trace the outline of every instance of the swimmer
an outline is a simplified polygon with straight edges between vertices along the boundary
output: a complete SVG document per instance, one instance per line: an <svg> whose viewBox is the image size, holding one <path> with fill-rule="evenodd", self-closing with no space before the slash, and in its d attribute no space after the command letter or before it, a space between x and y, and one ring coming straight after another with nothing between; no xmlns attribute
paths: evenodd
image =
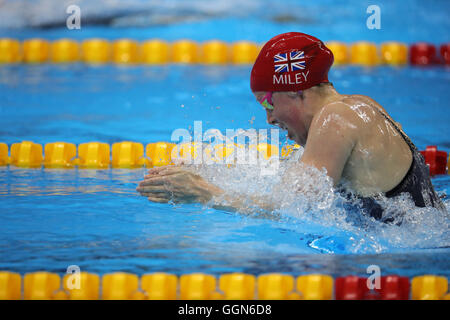
<svg viewBox="0 0 450 320"><path fill-rule="evenodd" d="M338 93L328 78L328 72L333 62L333 54L319 39L303 33L291 32L276 36L265 44L256 60L251 73L250 86L255 97L265 110L268 123L287 131L289 138L304 147L304 153L299 161L320 170L324 168L337 188L343 180L350 190L360 198L367 213L374 218L383 220L383 210L376 200L381 195L391 198L406 192L418 207L431 207L444 208L431 183L428 169L421 154L403 131L399 123L395 122L381 105L369 97L361 95L346 95ZM196 202L206 203L217 196L227 196L220 188L206 181L201 177L177 165L150 169L149 173L139 185L137 190L151 201L165 203L171 200L176 203ZM243 200L248 200L248 195L246 199L230 198L228 209L240 210L243 206ZM254 203L268 210L275 209L256 196L250 196Z"/></svg>

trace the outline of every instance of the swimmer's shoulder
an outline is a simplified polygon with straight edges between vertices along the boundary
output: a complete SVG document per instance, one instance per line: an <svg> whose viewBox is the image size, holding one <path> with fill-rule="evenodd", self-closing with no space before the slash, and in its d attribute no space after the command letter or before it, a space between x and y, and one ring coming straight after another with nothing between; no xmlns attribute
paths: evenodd
<svg viewBox="0 0 450 320"><path fill-rule="evenodd" d="M357 94L353 94L351 95L344 95L344 100L351 103L355 104L362 103L367 105L372 108L374 107L377 108L383 112L388 115L387 111L384 108L384 107L377 102L375 100L368 96Z"/></svg>
<svg viewBox="0 0 450 320"><path fill-rule="evenodd" d="M342 102L351 107L353 110L370 112L375 118L384 121L386 116L393 122L397 124L401 129L401 124L392 119L388 112L387 112L383 106L370 97L364 95L354 94L352 95L344 95Z"/></svg>
<svg viewBox="0 0 450 320"><path fill-rule="evenodd" d="M360 101L364 103L365 103L372 108L378 109L378 110L382 112L378 114L384 121L384 117L382 114L386 116L401 129L402 129L402 125L398 122L393 119L383 106L370 97L364 95L360 95L354 94L356 95L348 95L349 98L354 100L355 101Z"/></svg>
<svg viewBox="0 0 450 320"><path fill-rule="evenodd" d="M364 109L368 109L365 111L370 111L371 107L368 103L364 102L358 97L355 95L341 95L342 99L333 102L326 105L326 106L322 111L322 116L327 115L334 114L350 121L355 121L359 122L359 118L358 114L359 110Z"/></svg>
<svg viewBox="0 0 450 320"><path fill-rule="evenodd" d="M340 127L341 130L345 128L347 132L348 131L353 131L360 126L360 120L356 112L352 108L354 101L347 97L343 97L343 99L329 103L323 108L320 111L313 121L315 125L314 127L332 126L333 124L337 127Z"/></svg>

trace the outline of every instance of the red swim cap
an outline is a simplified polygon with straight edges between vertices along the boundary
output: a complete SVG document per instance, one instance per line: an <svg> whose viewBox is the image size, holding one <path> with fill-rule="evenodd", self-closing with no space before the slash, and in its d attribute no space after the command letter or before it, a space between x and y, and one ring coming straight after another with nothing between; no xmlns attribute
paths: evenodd
<svg viewBox="0 0 450 320"><path fill-rule="evenodd" d="M312 36L303 33L295 32L290 32L275 36L265 44L258 56L252 70L250 83L252 91L296 91L305 90L323 82L328 82L328 72L334 60L332 52L326 47L322 41Z"/></svg>

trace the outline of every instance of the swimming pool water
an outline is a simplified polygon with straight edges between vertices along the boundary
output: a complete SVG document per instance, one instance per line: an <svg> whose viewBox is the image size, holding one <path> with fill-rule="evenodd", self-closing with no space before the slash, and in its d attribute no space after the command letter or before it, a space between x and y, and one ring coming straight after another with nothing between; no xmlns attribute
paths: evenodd
<svg viewBox="0 0 450 320"><path fill-rule="evenodd" d="M0 269L23 273L41 270L64 273L69 265L79 265L81 270L101 274L118 271L140 274L159 271L179 274L202 272L216 275L237 271L249 273L285 272L295 275L317 272L337 276L353 274L365 276L368 265L380 265L382 275L398 274L410 277L425 274L450 275L450 250L449 215L411 209L411 220L401 226L389 226L370 220L359 225L336 207L309 212L287 210L273 216L244 215L217 210L197 205L175 205L150 203L135 192L136 185L144 176L146 169L69 170L16 168L0 166ZM195 120L202 120L203 132L209 129L268 128L263 110L255 101L249 87L250 66L231 66L217 67L168 65L159 67L137 66L106 66L96 67L80 64L62 66L44 65L0 66L0 141L9 144L29 140L42 144L63 141L77 144L93 141L112 143L126 140L145 143L169 140L174 129L183 128L191 131ZM172 1L168 2L124 1L80 1L86 20L98 17L104 24L95 26L82 23L82 30L68 31L65 27L65 8L60 0L19 1L7 0L0 4L0 37L12 37L21 40L37 36L50 40L66 37L81 40L92 37L145 39L158 38L170 41L186 38L197 41L216 39L226 41L249 40L262 43L278 33L299 31L315 35L324 41L337 40L349 43L360 40L379 42L394 40L410 43L424 41L438 45L448 41L450 26L448 1L376 1L381 9L381 30L368 30L366 25L368 1L271 1L265 0L243 1ZM368 95L378 101L402 127L421 151L428 145L436 145L442 150L450 152L450 115L448 111L450 74L445 67L385 67L368 68L345 66L332 68L329 78L340 93ZM255 190L258 183L270 179L251 176L252 172L218 170L215 177L234 181L237 190ZM433 177L433 184L449 207L450 175Z"/></svg>
<svg viewBox="0 0 450 320"><path fill-rule="evenodd" d="M375 4L372 0L324 0L316 1L286 0L282 1L260 0L243 1L239 0L173 0L169 1L123 0L114 1L106 0L82 0L76 1L81 10L81 29L67 30L66 25L68 2L57 0L3 0L0 12L0 36L23 39L33 37L42 37L50 40L68 37L80 40L95 37L103 37L107 39L128 38L143 40L151 38L159 38L171 41L185 38L200 41L215 39L226 41L249 40L263 43L277 34L293 31L299 31L313 35L324 41L335 40L349 42L364 40L379 43L386 41L399 41L409 43L424 41L436 44L448 42L450 30L450 22L448 18L450 3L445 0L434 0L430 1L416 0L403 1L377 0ZM366 23L368 16L367 9L371 4L380 7L381 21L380 29L368 29Z"/></svg>
<svg viewBox="0 0 450 320"><path fill-rule="evenodd" d="M136 185L144 176L146 169L66 170L0 167L0 268L22 273L40 270L63 272L69 265L76 264L83 270L102 274L114 271L126 271L138 274L161 271L178 274L198 271L215 274L236 271L251 273L284 272L295 274L318 272L336 276L346 274L364 274L368 265L378 264L383 274L395 273L411 276L427 273L449 275L449 216L415 221L418 225L382 227L378 222L371 222L363 228L325 224L320 219L285 216L280 219L246 216L194 205L152 204L135 192ZM62 67L52 65L30 66L21 65L0 68L0 134L2 142L10 144L26 139L43 144L56 141L79 143L97 141L109 143L128 140L144 143L169 140L173 129L180 128L191 129L195 120L203 120L203 130L216 127L224 133L226 128L269 128L265 121L265 113L255 101L248 87L249 67L166 66L157 68L141 67L92 67L81 65ZM446 151L450 148L447 110L449 74L444 68L397 68L383 67L369 69L350 67L333 68L330 77L339 92L366 94L380 102L420 148L433 143ZM444 175L432 179L437 191L444 194L450 185L450 176ZM237 188L246 188L246 181L239 181Z"/></svg>

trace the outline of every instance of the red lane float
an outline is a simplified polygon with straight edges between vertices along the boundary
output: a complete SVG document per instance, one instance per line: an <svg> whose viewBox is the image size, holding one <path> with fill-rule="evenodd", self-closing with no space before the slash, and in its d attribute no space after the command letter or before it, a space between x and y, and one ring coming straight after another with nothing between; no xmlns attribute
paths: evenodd
<svg viewBox="0 0 450 320"><path fill-rule="evenodd" d="M409 53L410 60L410 64L415 65L427 66L428 65L434 64L438 62L436 55L436 48L434 45L427 43L422 42L411 45Z"/></svg>
<svg viewBox="0 0 450 320"><path fill-rule="evenodd" d="M447 44L442 44L440 47L440 53L443 60L443 63L447 65L450 65L450 43L445 43Z"/></svg>
<svg viewBox="0 0 450 320"><path fill-rule="evenodd" d="M429 166L430 170L430 174L431 176L439 174L445 174L446 172L447 160L447 153L444 151L438 151L436 146L427 146L425 151L420 151L423 156L425 160L425 163Z"/></svg>
<svg viewBox="0 0 450 320"><path fill-rule="evenodd" d="M366 294L369 290L366 283L367 279L362 277L354 276L348 276L344 277L338 277L335 281L335 300L363 300Z"/></svg>
<svg viewBox="0 0 450 320"><path fill-rule="evenodd" d="M389 275L380 277L379 288L369 289L367 282L368 278L353 276L340 277L335 280L335 299L338 300L409 300L410 286L409 278L396 275Z"/></svg>
<svg viewBox="0 0 450 320"><path fill-rule="evenodd" d="M410 291L410 283L408 277L403 277L395 275L390 275L388 276L381 277L381 284L380 289L375 289L380 295L381 300L408 300Z"/></svg>

